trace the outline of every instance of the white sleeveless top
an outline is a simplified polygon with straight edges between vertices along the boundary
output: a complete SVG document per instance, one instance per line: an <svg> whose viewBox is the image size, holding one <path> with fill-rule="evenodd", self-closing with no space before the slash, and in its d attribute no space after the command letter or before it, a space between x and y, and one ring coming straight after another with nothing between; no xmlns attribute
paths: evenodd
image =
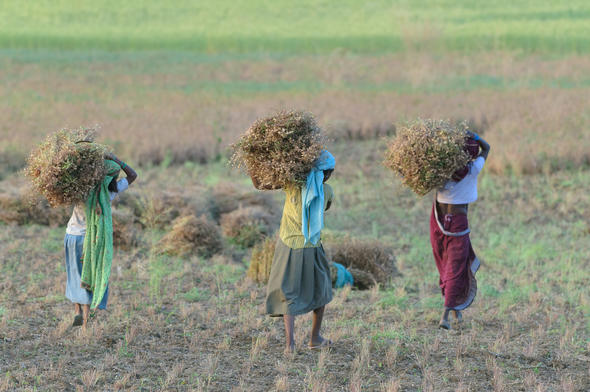
<svg viewBox="0 0 590 392"><path fill-rule="evenodd" d="M82 236L85 235L86 229L85 204L79 204L74 207L72 216L68 222L66 230L66 234ZM126 190L129 186L128 182L126 178L123 178L117 181L117 186L118 192L109 192L110 201L112 202L116 197L119 194Z"/></svg>
<svg viewBox="0 0 590 392"><path fill-rule="evenodd" d="M477 181L478 175L483 168L485 162L484 158L480 156L470 163L469 173L459 182L453 181L449 181L441 188L437 191L437 201L446 204L468 204L476 201L478 197L477 188Z"/></svg>

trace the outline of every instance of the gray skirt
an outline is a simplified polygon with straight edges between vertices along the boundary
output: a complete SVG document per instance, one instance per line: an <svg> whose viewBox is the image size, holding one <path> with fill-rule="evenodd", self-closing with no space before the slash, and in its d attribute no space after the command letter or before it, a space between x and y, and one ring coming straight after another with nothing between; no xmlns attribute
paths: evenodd
<svg viewBox="0 0 590 392"><path fill-rule="evenodd" d="M301 315L323 306L332 301L332 287L329 264L322 246L312 248L292 249L286 245L279 239L276 245L269 280L267 287L266 310L271 316L294 315Z"/></svg>

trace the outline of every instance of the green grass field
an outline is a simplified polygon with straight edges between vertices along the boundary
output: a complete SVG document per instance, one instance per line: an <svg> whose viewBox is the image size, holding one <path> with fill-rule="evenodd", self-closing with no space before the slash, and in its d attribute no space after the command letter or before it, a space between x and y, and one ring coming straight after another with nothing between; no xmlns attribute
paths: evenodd
<svg viewBox="0 0 590 392"><path fill-rule="evenodd" d="M363 53L397 52L413 46L427 50L522 50L527 52L568 53L586 53L590 48L589 32L590 7L584 0L560 4L550 1L518 3L507 1L459 1L374 1L363 4L350 0L336 4L331 1L304 1L293 3L282 1L225 1L207 2L177 1L172 5L154 1L132 1L122 4L114 1L70 3L66 1L25 3L13 1L4 4L1 13L0 44L4 47L29 48L131 50L150 49L190 50L207 53L238 52L323 53L337 49Z"/></svg>
<svg viewBox="0 0 590 392"><path fill-rule="evenodd" d="M0 317L0 391L64 390L337 391L584 391L590 390L590 296L588 291L590 243L590 57L590 5L585 2L433 1L343 1L135 2L4 2L0 8ZM386 286L366 291L338 290L326 313L324 334L337 342L331 350L315 353L304 348L311 319L303 316L296 321L297 356L283 357L283 324L264 315L265 289L246 278L251 249L241 247L234 237L223 236L224 249L211 258L160 256L155 250L177 214L203 214L220 226L223 214L254 205L280 212L282 193L259 194L244 174L227 167L228 147L256 118L282 108L310 109L331 139L329 147L338 161L331 182L337 197L326 217L325 248L348 235L363 240L378 240L393 249L398 272ZM108 310L91 322L87 332L71 328L72 306L64 297L65 273L62 239L70 210L25 209L26 181L20 172L29 151L49 133L61 127L100 126L101 139L138 170L140 178L115 208L120 218ZM478 275L478 295L461 328L448 332L436 329L442 304L427 232L432 195L417 199L381 165L385 143L394 125L419 116L468 120L493 146L479 183L479 199L470 210L473 247L484 263Z"/></svg>

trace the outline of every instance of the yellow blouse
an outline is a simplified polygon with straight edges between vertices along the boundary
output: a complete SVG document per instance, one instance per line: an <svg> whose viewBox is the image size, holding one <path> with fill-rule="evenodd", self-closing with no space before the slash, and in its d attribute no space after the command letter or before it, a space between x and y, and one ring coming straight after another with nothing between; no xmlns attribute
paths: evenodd
<svg viewBox="0 0 590 392"><path fill-rule="evenodd" d="M310 244L305 245L305 239L302 232L302 202L301 187L295 186L291 186L284 189L286 196L279 232L280 237L284 244L293 249L308 248L320 246L320 240L316 245ZM324 190L324 210L327 204L333 200L334 192L329 184L323 184Z"/></svg>

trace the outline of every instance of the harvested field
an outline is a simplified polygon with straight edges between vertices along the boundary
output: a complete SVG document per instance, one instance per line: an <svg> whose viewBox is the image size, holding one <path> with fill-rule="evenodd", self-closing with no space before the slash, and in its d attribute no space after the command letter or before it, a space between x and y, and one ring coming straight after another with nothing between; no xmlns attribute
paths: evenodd
<svg viewBox="0 0 590 392"><path fill-rule="evenodd" d="M283 2L181 2L175 7L155 1L95 4L42 3L5 0L0 13L0 253L0 391L144 390L148 391L590 391L590 297L588 293L590 242L590 108L590 8L585 1L491 2L332 2L287 4ZM367 290L338 289L326 310L322 333L336 343L329 351L307 351L311 316L296 318L297 355L283 356L283 321L264 316L265 287L247 276L263 281L272 260L273 236L247 249L222 233L222 220L246 210L280 218L284 193L256 191L248 177L227 165L231 145L255 120L281 110L312 111L338 164L330 180L336 194L323 231L325 251L351 264L395 256L395 270L377 271L380 281ZM47 203L28 208L22 170L31 149L44 140L49 129L100 127L100 141L110 146L118 156L138 169L139 178L114 205L116 241L108 309L92 320L86 332L72 327L73 307L65 298L64 232L70 209L50 209ZM478 294L461 327L446 332L436 328L443 304L428 236L431 197L418 198L380 164L396 125L420 117L467 121L491 143L492 151L479 180L479 200L470 207L471 241L483 264L478 275ZM204 226L215 249L200 255L198 236ZM171 253L158 252L167 241Z"/></svg>

